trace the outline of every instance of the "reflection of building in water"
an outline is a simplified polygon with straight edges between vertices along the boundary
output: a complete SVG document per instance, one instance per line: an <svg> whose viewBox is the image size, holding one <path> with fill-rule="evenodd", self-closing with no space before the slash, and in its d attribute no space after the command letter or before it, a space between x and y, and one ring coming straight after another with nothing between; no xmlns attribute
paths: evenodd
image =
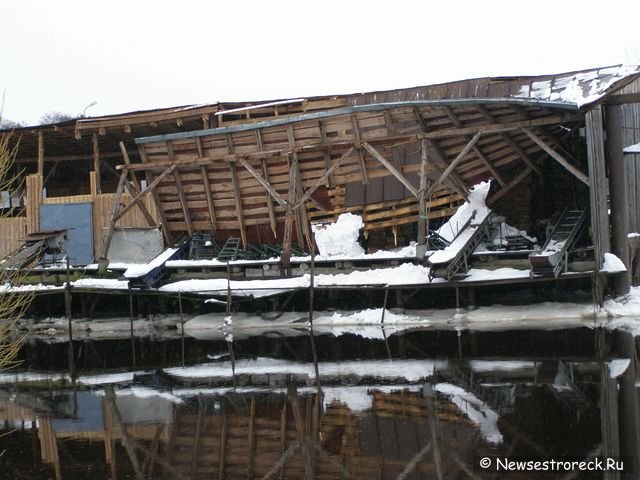
<svg viewBox="0 0 640 480"><path fill-rule="evenodd" d="M544 378L545 371L534 362L516 370L498 374L482 371L486 362L474 366L477 383L456 378L456 384L444 383L400 385L386 384L325 387L319 398L315 387L285 388L246 386L236 390L226 387L205 387L206 380L192 388L162 392L143 387L101 391L67 391L57 395L37 394L0 394L0 419L32 435L34 455L39 449L41 461L54 467L57 478L82 478L77 469L68 474L72 465L85 461L73 448L89 441L93 447L90 462L111 478L290 478L362 478L467 478L473 471L473 456L506 453L517 447L518 454L539 455L549 453L545 439L549 434L569 436L577 430L582 434L565 454L585 455L598 441L600 429L596 404L598 386L575 388L576 373L562 364L558 371ZM544 429L538 419L549 413L530 413L551 408L556 415L571 408L575 414L554 433ZM583 380L598 371L594 364L583 364L578 371ZM4 440L0 449L7 449L11 458L0 461L19 463ZM29 478L50 478L50 473L34 474Z"/></svg>

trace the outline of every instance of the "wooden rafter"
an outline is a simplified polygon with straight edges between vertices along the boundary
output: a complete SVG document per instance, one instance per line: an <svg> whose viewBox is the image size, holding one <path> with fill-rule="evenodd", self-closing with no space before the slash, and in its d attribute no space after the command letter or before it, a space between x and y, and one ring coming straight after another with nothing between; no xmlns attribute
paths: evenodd
<svg viewBox="0 0 640 480"><path fill-rule="evenodd" d="M435 140L429 140L429 143L434 153L433 159L442 172L446 169L448 162L447 157ZM452 172L448 180L449 185L462 197L466 198L468 194L468 190L464 182L456 172ZM413 109L414 116L423 133L429 133L430 129L420 112L420 111L417 107Z"/></svg>
<svg viewBox="0 0 640 480"><path fill-rule="evenodd" d="M186 223L187 231L190 236L193 235L194 230L189 208L186 197L180 174L177 168L173 171L173 175L177 190L179 199L183 212L185 223Z"/></svg>
<svg viewBox="0 0 640 480"><path fill-rule="evenodd" d="M125 188L128 171L124 168L121 173L119 182L117 188L113 206L112 207L109 224L98 255L98 259L106 259L111 241L114 229L117 221L120 217L118 212L120 205L121 198Z"/></svg>
<svg viewBox="0 0 640 480"><path fill-rule="evenodd" d="M100 152L98 138L98 136L95 132L92 136L93 163L93 168L96 174L96 193L99 194L101 193L101 182L100 159Z"/></svg>
<svg viewBox="0 0 640 480"><path fill-rule="evenodd" d="M588 186L589 186L589 177L581 171L552 148L538 136L528 129L524 128L521 130L533 141L549 155L577 178Z"/></svg>
<svg viewBox="0 0 640 480"><path fill-rule="evenodd" d="M138 202L137 205L140 211L145 218L149 226L155 226L157 223L146 207L143 202ZM141 185L136 176L132 171L131 176L131 181L133 185L132 192L134 196L138 195L142 190ZM124 143L121 141L119 145L124 161L127 166L131 165L130 159Z"/></svg>
<svg viewBox="0 0 640 480"><path fill-rule="evenodd" d="M341 164L344 160L350 156L353 151L355 147L352 146L349 150L342 155L316 182L313 186L309 188L299 200L298 199L293 209L297 208L308 200L313 194L331 175Z"/></svg>
<svg viewBox="0 0 640 480"><path fill-rule="evenodd" d="M500 136L504 142L508 144L511 148L527 165L531 169L541 176L542 172L524 151L513 139L508 133L504 132L500 134ZM478 105L477 109L490 124L495 125L498 123L488 110L482 105ZM529 121L529 117L524 117L525 121ZM520 116L522 117L522 113L518 111Z"/></svg>
<svg viewBox="0 0 640 480"><path fill-rule="evenodd" d="M267 191L265 200L268 208L270 225L275 238L277 235L277 218L276 213L271 194ZM265 159L261 159L261 163L263 175L266 181L269 182L269 177L268 164Z"/></svg>
<svg viewBox="0 0 640 480"><path fill-rule="evenodd" d="M429 198L432 194L437 186L443 183L449 175L453 172L456 167L469 152L471 149L479 139L482 134L479 132L472 137L462 150L457 156L447 167L442 173L438 179L430 186L426 193L426 197Z"/></svg>
<svg viewBox="0 0 640 480"><path fill-rule="evenodd" d="M235 163L229 163L229 167L233 189L237 216L239 225L241 238L242 242L244 248L247 248L247 240L245 228L245 223L243 207L241 197L241 193L238 181L236 167Z"/></svg>
<svg viewBox="0 0 640 480"><path fill-rule="evenodd" d="M511 180L503 187L497 192L493 195L487 200L487 204L490 205L494 203L503 196L519 184L533 172L533 169L527 166L522 172Z"/></svg>
<svg viewBox="0 0 640 480"><path fill-rule="evenodd" d="M360 170L362 177L362 183L367 185L369 180L366 166L366 162L362 150L358 147L358 157ZM358 123L358 119L356 115L352 115L351 119L352 127L356 140L356 145L361 145L361 140L360 129Z"/></svg>
<svg viewBox="0 0 640 480"><path fill-rule="evenodd" d="M366 142L361 145L365 149L377 160L395 177L416 197L418 197L418 191L408 179L399 171L383 156L373 147L368 143Z"/></svg>
<svg viewBox="0 0 640 480"><path fill-rule="evenodd" d="M119 211L116 216L116 221L118 220L139 202L144 196L153 191L162 180L167 176L173 173L176 168L176 165L172 165L159 175L144 189L137 195L132 199L132 201ZM126 168L123 172L127 172Z"/></svg>
<svg viewBox="0 0 640 480"><path fill-rule="evenodd" d="M503 187L507 184L491 163L478 144L472 146L472 149L474 152L483 163L487 169L491 174ZM444 108L446 113L457 128L462 128L463 124L450 106L445 106ZM468 136L463 136L464 140L468 143L472 138Z"/></svg>
<svg viewBox="0 0 640 480"><path fill-rule="evenodd" d="M264 177L258 172L243 158L239 156L238 161L260 184L282 207L287 208L287 202L282 197Z"/></svg>
<svg viewBox="0 0 640 480"><path fill-rule="evenodd" d="M323 122L318 122L318 126L320 133L320 139L322 144L327 144L327 138L326 129ZM325 169L329 169L331 165L331 156L329 150L326 148L323 152L323 157L325 164ZM333 175L329 175L329 186L332 187L335 185Z"/></svg>
<svg viewBox="0 0 640 480"><path fill-rule="evenodd" d="M206 197L207 201L207 204L212 230L216 230L216 219L215 210L212 192L209 178L208 173L208 169L207 165L201 165L200 168L201 173ZM197 152L198 158L202 158L204 154L201 137L195 137L196 148Z"/></svg>

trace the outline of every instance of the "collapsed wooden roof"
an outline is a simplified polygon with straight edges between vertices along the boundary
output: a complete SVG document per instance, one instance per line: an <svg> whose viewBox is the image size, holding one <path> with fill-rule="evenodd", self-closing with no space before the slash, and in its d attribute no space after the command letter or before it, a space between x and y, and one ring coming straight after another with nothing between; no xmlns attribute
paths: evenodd
<svg viewBox="0 0 640 480"><path fill-rule="evenodd" d="M124 166L128 172L143 172L159 206L163 222L169 232L226 231L247 240L247 230L268 226L276 240L284 237L283 225L289 208L296 213L298 241L309 236L308 219L333 219L344 210L364 213L367 230L417 221L420 199L426 199L430 218L451 213L451 207L466 196L470 187L479 181L492 177L499 186L488 202L494 202L532 173L541 174L540 161L550 155L581 182L588 185L585 160L569 154L565 139L584 123L583 107L600 99L638 77L636 67L616 67L546 77L470 80L443 85L348 96L312 99L317 105L329 101L323 109L307 112L301 99L217 111L219 127L136 139L143 163ZM299 113L280 114L274 107L298 105ZM348 201L350 187L355 192L360 184L360 205Z"/></svg>

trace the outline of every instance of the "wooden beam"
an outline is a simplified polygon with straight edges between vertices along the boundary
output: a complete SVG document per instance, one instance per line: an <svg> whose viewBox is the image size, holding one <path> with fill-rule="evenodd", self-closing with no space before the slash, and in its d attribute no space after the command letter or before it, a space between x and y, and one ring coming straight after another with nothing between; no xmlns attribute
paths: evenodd
<svg viewBox="0 0 640 480"><path fill-rule="evenodd" d="M332 174L340 165L343 161L350 156L353 151L355 147L352 147L339 158L316 182L313 186L308 189L301 198L297 201L295 206L293 208L297 208L309 199L317 189L322 185L324 181L328 179Z"/></svg>
<svg viewBox="0 0 640 480"><path fill-rule="evenodd" d="M362 179L362 184L368 184L368 174L366 166L366 162L363 154L361 149L358 147L359 166L361 171ZM358 146L361 144L361 140L360 131L358 123L358 119L356 115L352 115L351 119L353 132L354 132L356 143Z"/></svg>
<svg viewBox="0 0 640 480"><path fill-rule="evenodd" d="M188 234L192 236L194 231L190 213L180 174L179 173L178 169L174 169L173 176L175 181L179 199L183 212L184 219L186 224Z"/></svg>
<svg viewBox="0 0 640 480"><path fill-rule="evenodd" d="M43 188L45 187L50 178L54 175L58 165L57 161L56 163L53 164L53 165L47 174L43 181Z"/></svg>
<svg viewBox="0 0 640 480"><path fill-rule="evenodd" d="M117 222L118 218L120 203L126 182L128 171L124 169L121 174L114 201L111 212L109 224L98 255L98 259L106 259L111 241L116 222Z"/></svg>
<svg viewBox="0 0 640 480"><path fill-rule="evenodd" d="M150 184L137 195L133 198L131 202L118 212L115 219L116 221L119 219L138 203L141 199L149 193L153 191L162 180L169 175L173 173L176 168L176 165L172 165L155 178ZM127 169L122 172L128 171Z"/></svg>
<svg viewBox="0 0 640 480"><path fill-rule="evenodd" d="M270 183L265 179L242 157L238 157L238 161L261 185L283 208L286 208L287 203L276 190L272 187Z"/></svg>
<svg viewBox="0 0 640 480"><path fill-rule="evenodd" d="M157 223L146 207L143 202L138 202L139 209L145 218L149 226L156 226ZM135 173L131 173L131 178L133 185L133 196L138 195L142 189L141 185L136 176ZM130 158L123 142L121 141L119 145L125 164L126 165L131 165Z"/></svg>
<svg viewBox="0 0 640 480"><path fill-rule="evenodd" d="M448 161L447 157L435 140L429 140L429 143L434 153L433 158L435 164L443 171L447 168ZM449 184L461 197L466 199L468 195L468 189L462 179L456 172L452 172L447 181ZM414 116L423 133L428 133L430 130L426 122L422 116L418 107L413 109Z"/></svg>
<svg viewBox="0 0 640 480"><path fill-rule="evenodd" d="M295 201L296 177L297 168L294 168L294 164L297 164L298 160L297 154L294 152L290 157L291 159L289 171L289 179L287 203L285 210L285 218L284 229L283 248L281 256L281 263L284 270L288 273L290 273L290 265L292 234L294 215L292 207Z"/></svg>
<svg viewBox="0 0 640 480"><path fill-rule="evenodd" d="M483 152L478 145L473 145L472 149L477 156L484 164L487 169L492 175L503 187L506 183L499 173L493 166L488 158ZM457 128L463 127L463 124L450 106L445 106L444 109L447 114ZM464 136L464 140L468 142L472 139L468 136Z"/></svg>
<svg viewBox="0 0 640 480"><path fill-rule="evenodd" d="M38 146L37 167L37 171L38 175L43 175L44 165L44 133L41 129L38 132Z"/></svg>
<svg viewBox="0 0 640 480"><path fill-rule="evenodd" d="M100 159L100 152L99 147L98 136L95 132L92 136L93 158L93 169L96 173L96 194L101 194L101 182Z"/></svg>
<svg viewBox="0 0 640 480"><path fill-rule="evenodd" d="M418 191L402 174L385 158L375 149L368 143L366 142L361 145L375 158L394 176L415 196L418 197Z"/></svg>
<svg viewBox="0 0 640 480"><path fill-rule="evenodd" d="M554 159L577 178L588 186L589 186L589 178L581 171L548 145L538 136L528 129L524 128L521 130L533 141L540 147L550 156Z"/></svg>
<svg viewBox="0 0 640 480"><path fill-rule="evenodd" d="M303 191L302 179L299 164L297 161L295 168L297 167L296 178L297 185L296 186L295 203L293 208L297 215L298 239L302 247L305 240L310 252L313 247L313 243L307 207L305 203L299 201L298 197Z"/></svg>
<svg viewBox="0 0 640 480"><path fill-rule="evenodd" d="M158 192L154 188L151 192L151 195L154 202L155 207L161 222L161 227L165 240L168 245L172 245L173 241L173 236L170 229ZM148 170L145 174L146 180L148 185L151 185L155 181L153 173ZM144 191L140 193L141 196L144 192Z"/></svg>
<svg viewBox="0 0 640 480"><path fill-rule="evenodd" d="M487 200L487 205L490 205L494 203L500 198L524 180L528 176L533 172L533 169L528 166L520 174L515 177L506 185L493 195Z"/></svg>
<svg viewBox="0 0 640 480"><path fill-rule="evenodd" d="M205 193L207 199L207 203L208 209L212 230L216 231L216 218L213 197L210 182L208 175L208 169L206 165L201 165L201 171Z"/></svg>
<svg viewBox="0 0 640 480"><path fill-rule="evenodd" d="M320 121L318 126L320 133L320 140L322 144L326 144L327 140L326 129L324 123ZM325 164L325 169L329 169L331 165L331 156L328 149L323 150L323 157ZM332 189L335 185L335 182L332 174L328 177L329 181L329 185Z"/></svg>
<svg viewBox="0 0 640 480"><path fill-rule="evenodd" d="M246 250L247 246L247 240L246 236L244 214L242 202L241 197L241 193L238 181L236 167L235 163L229 162L229 167L233 189L236 209L236 213L240 229L240 233L243 246Z"/></svg>
<svg viewBox="0 0 640 480"><path fill-rule="evenodd" d="M448 166L442 173L438 179L430 186L426 193L426 198L429 198L432 194L436 187L440 184L453 172L455 168L469 152L473 146L478 140L482 134L478 131L472 138L458 155Z"/></svg>
<svg viewBox="0 0 640 480"><path fill-rule="evenodd" d="M304 424L298 398L296 385L289 385L288 390L288 395L294 417L298 441L302 452L305 475L305 479L315 479L315 449L310 447L306 437Z"/></svg>
<svg viewBox="0 0 640 480"><path fill-rule="evenodd" d="M500 136L521 158L529 167L539 175L542 175L542 172L529 157L512 138L508 133L502 133ZM477 109L491 125L495 125L497 122L491 113L482 105L477 105ZM529 119L525 111L516 109L521 117L527 120Z"/></svg>
<svg viewBox="0 0 640 480"><path fill-rule="evenodd" d="M191 476L192 480L196 480L198 476L198 471L197 471L199 455L202 433L204 430L205 423L204 408L199 403L198 408L198 415L196 423L196 430L194 436L194 441L192 458L191 465Z"/></svg>
<svg viewBox="0 0 640 480"><path fill-rule="evenodd" d="M428 166L428 144L426 140L421 140L421 159L420 182L420 186L418 199L419 205L418 212L419 210L417 241L418 245L424 245L426 241L426 237L428 230L428 221L426 203L427 178Z"/></svg>
<svg viewBox="0 0 640 480"><path fill-rule="evenodd" d="M270 226L274 236L274 238L277 237L277 218L271 194L267 191L265 200L267 204L269 212L269 216ZM263 175L266 181L269 182L268 164L265 158L261 159L261 163Z"/></svg>

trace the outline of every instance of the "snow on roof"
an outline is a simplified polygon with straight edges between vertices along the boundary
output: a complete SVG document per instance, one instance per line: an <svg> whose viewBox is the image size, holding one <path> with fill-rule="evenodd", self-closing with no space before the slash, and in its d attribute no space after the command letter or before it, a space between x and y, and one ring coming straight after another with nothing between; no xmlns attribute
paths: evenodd
<svg viewBox="0 0 640 480"><path fill-rule="evenodd" d="M638 143L624 148L623 152L626 153L640 153L640 143Z"/></svg>
<svg viewBox="0 0 640 480"><path fill-rule="evenodd" d="M630 76L640 74L640 65L621 65L557 76L544 80L535 81L528 85L523 85L518 93L514 97L574 104L580 107L594 102L600 99L618 82Z"/></svg>

